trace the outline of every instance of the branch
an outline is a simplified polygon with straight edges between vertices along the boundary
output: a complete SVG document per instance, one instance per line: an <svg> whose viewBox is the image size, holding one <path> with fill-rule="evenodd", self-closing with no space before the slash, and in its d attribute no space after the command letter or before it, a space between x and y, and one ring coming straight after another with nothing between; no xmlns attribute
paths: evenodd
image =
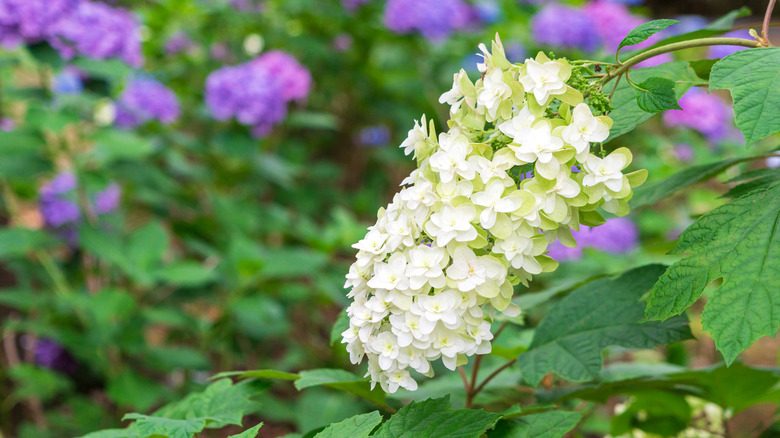
<svg viewBox="0 0 780 438"><path fill-rule="evenodd" d="M772 45L769 39L769 35L768 33L770 25L771 17L776 0L770 0L765 14L762 29L762 37L767 47Z"/></svg>

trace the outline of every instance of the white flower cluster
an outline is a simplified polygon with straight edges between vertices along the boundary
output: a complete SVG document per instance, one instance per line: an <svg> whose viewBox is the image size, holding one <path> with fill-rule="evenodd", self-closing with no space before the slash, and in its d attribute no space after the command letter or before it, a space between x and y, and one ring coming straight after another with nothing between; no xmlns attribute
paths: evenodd
<svg viewBox="0 0 780 438"><path fill-rule="evenodd" d="M342 334L353 364L368 358L368 375L387 392L395 392L400 386L413 391L418 387L409 370L432 377L431 362L440 358L451 371L467 362L467 356L490 353L492 335L490 329L495 309L510 316L519 314L519 308L511 303L515 284L527 284L533 275L556 269L558 263L544 255L548 244L558 239L565 245L576 246L571 230L582 224L595 226L605 222L597 207L619 215L627 214L631 187L643 183L646 171L625 175L621 171L631 163L631 153L623 147L602 158L590 153L590 143L605 141L612 121L606 116L595 117L579 92L566 84L572 70L565 60L550 60L543 53L521 65L508 63L499 39L494 41L492 53L482 44L484 62L478 65L483 76L473 84L463 70L454 76L453 89L442 95L440 101L451 105L450 131L436 135L433 123L418 122L400 147L417 158L418 168L401 184L405 186L378 215L378 221L355 247L358 260L351 266L346 283L353 302L347 309L351 327Z"/></svg>

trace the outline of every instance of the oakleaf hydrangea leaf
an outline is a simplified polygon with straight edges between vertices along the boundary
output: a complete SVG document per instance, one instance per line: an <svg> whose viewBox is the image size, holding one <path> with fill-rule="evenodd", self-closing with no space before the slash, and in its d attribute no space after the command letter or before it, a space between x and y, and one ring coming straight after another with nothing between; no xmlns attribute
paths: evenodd
<svg viewBox="0 0 780 438"><path fill-rule="evenodd" d="M568 432L575 428L581 418L582 414L578 412L560 411L549 411L522 416L518 419L501 422L496 428L494 432L490 434L490 438L556 438L564 436Z"/></svg>
<svg viewBox="0 0 780 438"><path fill-rule="evenodd" d="M602 350L608 346L616 345L628 348L648 348L658 345L689 339L691 335L685 319L680 317L663 322L639 323L643 318L643 305L639 298L650 289L664 270L662 265L649 265L626 272L616 279L604 278L591 282L577 289L558 303L542 321L537 329L529 350L518 357L518 364L525 380L535 386L548 373L554 373L571 381L588 381L597 377L602 367Z"/></svg>
<svg viewBox="0 0 780 438"><path fill-rule="evenodd" d="M653 113L671 109L681 109L677 102L675 91L675 82L670 79L657 77L652 77L633 87L637 98L637 103L640 108L646 112Z"/></svg>
<svg viewBox="0 0 780 438"><path fill-rule="evenodd" d="M342 437L359 438L367 438L371 432L383 419L377 410L369 413L357 415L340 422L336 423L330 425L320 432L315 435L314 438L338 438Z"/></svg>
<svg viewBox="0 0 780 438"><path fill-rule="evenodd" d="M429 399L419 403L413 402L405 406L396 414L391 417L373 436L379 438L415 438L419 437L434 438L478 438L488 429L492 428L501 417L500 414L486 412L481 410L452 410L449 396L438 399Z"/></svg>
<svg viewBox="0 0 780 438"><path fill-rule="evenodd" d="M720 60L713 66L710 76L710 90L725 89L730 91L733 99L737 126L744 135L746 144L749 145L780 131L780 120L777 116L780 111L780 48L770 47L739 51Z"/></svg>
<svg viewBox="0 0 780 438"><path fill-rule="evenodd" d="M656 33L674 24L680 23L679 21L670 19L659 19L644 23L632 29L622 41L618 47L618 50L625 46L629 46L638 44L646 40Z"/></svg>
<svg viewBox="0 0 780 438"><path fill-rule="evenodd" d="M706 286L716 278L723 278L723 283L714 293L705 307L702 319L704 330L709 331L728 364L760 337L774 334L780 324L780 235L780 185L776 184L770 187L753 191L706 214L684 231L672 253L688 255L674 264L659 279L648 298L647 317L654 320L661 320L682 312L696 301Z"/></svg>

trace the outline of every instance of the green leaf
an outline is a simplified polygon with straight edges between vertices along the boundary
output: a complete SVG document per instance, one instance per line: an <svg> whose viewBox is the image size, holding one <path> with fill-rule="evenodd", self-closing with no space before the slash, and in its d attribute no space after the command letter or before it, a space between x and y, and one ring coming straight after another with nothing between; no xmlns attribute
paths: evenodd
<svg viewBox="0 0 780 438"><path fill-rule="evenodd" d="M138 434L133 431L126 429L105 429L107 430L96 431L80 437L78 438L138 438Z"/></svg>
<svg viewBox="0 0 780 438"><path fill-rule="evenodd" d="M108 80L118 81L123 80L133 71L131 67L116 59L106 60L99 60L87 58L76 58L71 64L86 72L92 77Z"/></svg>
<svg viewBox="0 0 780 438"><path fill-rule="evenodd" d="M651 205L659 200L693 184L709 179L737 163L755 158L754 156L747 158L739 158L731 159L690 167L663 180L650 184L646 184L635 189L634 195L630 201L631 208L635 208L646 205Z"/></svg>
<svg viewBox="0 0 780 438"><path fill-rule="evenodd" d="M550 411L527 415L514 420L502 421L493 432L488 434L488 438L558 438L562 437L577 426L581 418L581 413L577 412L561 411Z"/></svg>
<svg viewBox="0 0 780 438"><path fill-rule="evenodd" d="M217 379L225 377L237 377L241 379L252 378L279 380L285 380L292 381L300 379L299 375L282 371L267 369L262 370L241 371L223 372L212 377L212 379Z"/></svg>
<svg viewBox="0 0 780 438"><path fill-rule="evenodd" d="M709 80L712 68L719 59L702 59L700 60L690 61L689 64L694 71L698 77L704 80Z"/></svg>
<svg viewBox="0 0 780 438"><path fill-rule="evenodd" d="M491 413L480 410L452 410L449 396L438 399L431 399L421 402L413 402L405 406L388 420L381 427L373 436L379 438L416 438L420 437L433 438L478 438L488 429L492 428L501 417L501 414Z"/></svg>
<svg viewBox="0 0 780 438"><path fill-rule="evenodd" d="M385 393L378 388L372 390L368 381L347 371L339 369L316 369L314 370L306 370L299 373L300 379L296 380L294 384L296 389L300 390L315 386L326 386L343 391L351 393L381 406L387 406L385 402Z"/></svg>
<svg viewBox="0 0 780 438"><path fill-rule="evenodd" d="M732 11L708 24L704 29L694 31L664 39L644 50L647 50L676 42L687 41L694 39L711 37L723 34L731 30L736 19L752 15L750 9L745 6L739 9Z"/></svg>
<svg viewBox="0 0 780 438"><path fill-rule="evenodd" d="M15 385L12 395L18 399L27 399L36 398L44 402L58 395L68 391L72 388L72 382L65 376L48 369L40 368L36 366L27 364L20 364L9 369L8 375Z"/></svg>
<svg viewBox="0 0 780 438"><path fill-rule="evenodd" d="M637 102L637 96L632 87L625 81L619 81L611 102L613 110L610 114L613 122L607 142L634 129L635 127L649 119L653 115L640 108ZM693 85L706 83L698 78L687 62L677 61L654 67L642 68L631 72L632 80L640 83L652 77L665 78L675 82L675 99L679 100Z"/></svg>
<svg viewBox="0 0 780 438"><path fill-rule="evenodd" d="M0 228L0 260L15 257L23 257L30 251L44 248L53 242L49 235L44 230L35 230L18 227Z"/></svg>
<svg viewBox="0 0 780 438"><path fill-rule="evenodd" d="M675 82L670 79L657 77L652 77L633 87L636 95L638 105L644 112L653 113L671 109L681 109L677 102L675 91Z"/></svg>
<svg viewBox="0 0 780 438"><path fill-rule="evenodd" d="M780 322L780 251L780 185L776 184L768 188L757 190L708 212L683 232L672 253L688 255L668 269L654 286L648 299L647 318L654 320L662 320L682 312L696 301L706 286L717 278L723 278L723 282L706 304L702 317L703 328L712 335L727 364L732 363L739 353L745 350L759 337L775 334Z"/></svg>
<svg viewBox="0 0 780 438"><path fill-rule="evenodd" d="M656 33L674 24L680 23L679 21L670 19L660 19L644 23L631 30L626 37L622 40L617 49L619 51L622 47L634 45L638 44L646 40Z"/></svg>
<svg viewBox="0 0 780 438"><path fill-rule="evenodd" d="M155 412L153 416L174 419L202 419L207 427L222 427L229 424L240 425L243 416L257 409L257 403L249 399L257 392L246 381L233 385L229 379L220 379L208 386L202 393L190 394L183 399L165 406Z"/></svg>
<svg viewBox="0 0 780 438"><path fill-rule="evenodd" d="M193 438L195 434L200 432L206 427L206 420L203 418L179 419L171 419L145 415L134 413L124 415L123 420L136 420L132 427L139 438L148 438L152 437L157 438L161 436L168 438Z"/></svg>
<svg viewBox="0 0 780 438"><path fill-rule="evenodd" d="M335 115L321 112L305 112L301 111L292 113L285 121L285 124L291 127L324 130L337 130L339 127L339 119Z"/></svg>
<svg viewBox="0 0 780 438"><path fill-rule="evenodd" d="M649 265L626 272L616 279L603 278L589 283L579 288L561 300L540 323L528 352L518 355L518 364L525 380L535 386L547 373L554 373L571 381L587 381L597 377L602 367L602 349L614 345L628 348L650 348L656 345L688 339L691 335L685 319L681 317L662 323L639 323L643 316L643 305L639 298L650 289L664 270L662 265Z"/></svg>
<svg viewBox="0 0 780 438"><path fill-rule="evenodd" d="M737 126L743 134L747 146L780 131L780 118L776 116L780 111L780 47L770 47L739 51L720 60L713 66L710 78L710 90L725 89L730 91L733 100Z"/></svg>
<svg viewBox="0 0 780 438"><path fill-rule="evenodd" d="M161 399L163 393L158 382L147 379L128 369L126 369L117 376L109 381L106 391L108 398L119 405L141 411L146 411Z"/></svg>
<svg viewBox="0 0 780 438"><path fill-rule="evenodd" d="M92 157L99 162L105 164L120 160L138 160L147 156L153 152L153 147L150 141L129 131L120 131L112 129L104 129L96 134L94 138L95 146L92 152Z"/></svg>
<svg viewBox="0 0 780 438"><path fill-rule="evenodd" d="M732 188L724 196L726 197L735 198L743 196L751 191L769 187L780 180L780 169L765 168L744 173L736 177L729 181L730 183L739 182L739 184Z"/></svg>
<svg viewBox="0 0 780 438"><path fill-rule="evenodd" d="M287 278L313 274L318 270L327 265L329 259L327 254L319 252L313 251L307 248L288 248L267 250L264 254L261 274L266 278Z"/></svg>
<svg viewBox="0 0 780 438"><path fill-rule="evenodd" d="M354 416L338 423L332 424L314 436L316 438L340 438L344 437L355 438L367 438L374 429L383 419L377 410L369 413Z"/></svg>
<svg viewBox="0 0 780 438"><path fill-rule="evenodd" d="M192 287L201 286L214 280L217 276L214 270L204 267L203 264L193 261L181 261L156 271L156 275L164 282L181 287Z"/></svg>
<svg viewBox="0 0 780 438"><path fill-rule="evenodd" d="M262 422L257 425L238 434L229 436L228 438L256 438L260 428L264 425L263 424Z"/></svg>
<svg viewBox="0 0 780 438"><path fill-rule="evenodd" d="M331 331L330 340L330 344L333 345L340 343L342 339L342 333L348 329L349 329L349 317L345 310L344 310L339 313L338 318L333 327Z"/></svg>

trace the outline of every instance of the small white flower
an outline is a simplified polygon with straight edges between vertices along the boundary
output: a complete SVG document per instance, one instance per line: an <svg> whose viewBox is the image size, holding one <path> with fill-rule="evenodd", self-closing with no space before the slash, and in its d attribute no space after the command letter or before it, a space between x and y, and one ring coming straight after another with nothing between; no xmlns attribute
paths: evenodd
<svg viewBox="0 0 780 438"><path fill-rule="evenodd" d="M461 81L465 79L468 80L466 71L462 69L458 73L454 74L452 89L441 95L439 99L439 103L451 105L451 113L454 114L458 111L464 99L464 93L461 86Z"/></svg>
<svg viewBox="0 0 780 438"><path fill-rule="evenodd" d="M422 147L428 139L428 129L425 115L423 115L420 121L415 121L415 125L410 131L409 129L407 137L400 146L404 150L405 155L409 155L413 152L419 153Z"/></svg>
<svg viewBox="0 0 780 438"><path fill-rule="evenodd" d="M572 113L572 123L564 128L561 134L563 140L572 145L576 150L578 154L582 154L588 150L589 143L593 142L596 143L601 142L607 139L609 135L608 125L593 115L588 105L584 103L580 103L574 109Z"/></svg>
<svg viewBox="0 0 780 438"><path fill-rule="evenodd" d="M532 93L539 104L544 105L550 96L564 94L566 91L566 85L559 76L561 64L554 61L545 62L544 64L539 63L532 59L528 59L525 64L527 75L521 78L520 81L526 92Z"/></svg>
<svg viewBox="0 0 780 438"><path fill-rule="evenodd" d="M523 107L513 118L498 125L499 130L514 140L518 138L523 130L530 127L536 119L527 107Z"/></svg>
<svg viewBox="0 0 780 438"><path fill-rule="evenodd" d="M444 248L438 247L419 246L409 252L410 262L407 266L406 271L406 275L409 279L410 288L414 290L420 289L427 283L436 288L444 287L446 280L443 269L449 262L449 256Z"/></svg>
<svg viewBox="0 0 780 438"><path fill-rule="evenodd" d="M498 179L494 179L490 181L482 192L475 193L471 196L474 204L484 207L480 215L480 223L484 229L491 229L496 224L497 213L510 213L517 210L523 204L520 198L511 196L505 197L503 195L506 188L504 183Z"/></svg>
<svg viewBox="0 0 780 438"><path fill-rule="evenodd" d="M472 149L467 138L463 135L456 135L440 134L440 149L430 157L429 163L432 169L438 173L441 181L446 183L452 181L456 174L460 175L469 180L473 179L475 175L475 171L471 164L467 163L467 156L471 153Z"/></svg>
<svg viewBox="0 0 780 438"><path fill-rule="evenodd" d="M436 239L436 245L440 247L444 247L453 239L459 242L468 242L474 240L478 234L471 222L476 216L475 208L471 204L466 204L455 207L448 204L444 204L440 212L432 214L425 226L425 230L431 237Z"/></svg>
<svg viewBox="0 0 780 438"><path fill-rule="evenodd" d="M356 244L351 245L353 248L373 254L382 254L384 251L384 246L388 236L380 231L373 229L368 232L365 237Z"/></svg>
<svg viewBox="0 0 780 438"><path fill-rule="evenodd" d="M584 170L587 172L583 180L583 186L590 187L602 183L610 190L614 192L622 190L623 178L621 171L626 165L626 159L624 155L620 154L612 154L602 159L592 155L583 163Z"/></svg>
<svg viewBox="0 0 780 438"><path fill-rule="evenodd" d="M477 99L478 104L486 109L491 119L495 119L498 108L501 103L512 95L512 91L509 85L503 82L503 70L497 69L483 78L483 88L478 92Z"/></svg>
<svg viewBox="0 0 780 438"><path fill-rule="evenodd" d="M370 341L368 345L378 357L378 365L383 370L390 370L395 364L395 360L399 354L400 348L398 345L396 337L390 332L382 332L375 338Z"/></svg>
<svg viewBox="0 0 780 438"><path fill-rule="evenodd" d="M523 129L516 140L520 145L519 147L513 143L508 146L515 152L516 157L523 162L528 163L532 163L537 162L536 170L544 177L548 179L554 179L560 168L558 161L554 158L553 153L563 150L564 145L563 140L553 135L551 129L549 122L543 121L532 127Z"/></svg>

